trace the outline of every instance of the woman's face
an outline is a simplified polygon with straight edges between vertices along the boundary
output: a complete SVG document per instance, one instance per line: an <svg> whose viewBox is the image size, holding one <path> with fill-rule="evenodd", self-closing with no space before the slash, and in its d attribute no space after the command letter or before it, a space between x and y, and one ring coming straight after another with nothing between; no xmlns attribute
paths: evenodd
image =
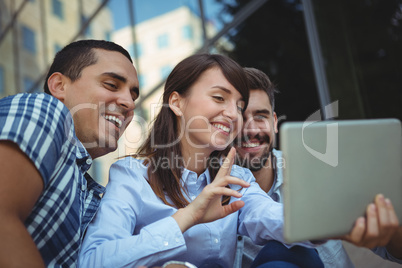
<svg viewBox="0 0 402 268"><path fill-rule="evenodd" d="M219 67L215 67L205 71L192 86L189 90L186 97L180 97L180 109L182 113L179 124L180 128L179 133L182 148L188 152L197 151L204 149L210 152L217 150L223 150L231 143L241 129L243 121L242 112L245 105L241 94L227 81Z"/></svg>

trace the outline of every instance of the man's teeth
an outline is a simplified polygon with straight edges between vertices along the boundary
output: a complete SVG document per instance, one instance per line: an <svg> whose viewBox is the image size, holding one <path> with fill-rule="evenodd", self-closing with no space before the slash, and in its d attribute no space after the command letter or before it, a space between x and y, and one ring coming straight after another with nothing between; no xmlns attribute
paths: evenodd
<svg viewBox="0 0 402 268"><path fill-rule="evenodd" d="M259 142L256 142L252 143L242 143L242 147L252 148L255 147L259 146L260 144Z"/></svg>
<svg viewBox="0 0 402 268"><path fill-rule="evenodd" d="M110 115L106 115L105 118L107 120L113 123L119 128L122 126L122 121L118 118L115 116Z"/></svg>
<svg viewBox="0 0 402 268"><path fill-rule="evenodd" d="M213 126L224 131L228 133L230 132L230 128L220 124L213 124Z"/></svg>

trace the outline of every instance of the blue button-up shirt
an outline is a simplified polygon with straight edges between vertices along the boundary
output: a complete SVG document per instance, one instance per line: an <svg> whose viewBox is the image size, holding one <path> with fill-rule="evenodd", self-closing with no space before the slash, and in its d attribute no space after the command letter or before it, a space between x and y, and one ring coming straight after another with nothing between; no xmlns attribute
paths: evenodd
<svg viewBox="0 0 402 268"><path fill-rule="evenodd" d="M40 173L44 184L43 191L25 222L26 227L38 248L47 267L75 267L84 231L95 213L100 202L100 194L104 192L104 188L98 184L86 173L90 166L91 160L90 156L75 135L73 121L67 108L58 99L46 94L20 94L13 96L7 97L0 100L0 140L7 140L16 143L19 147L32 161Z"/></svg>
<svg viewBox="0 0 402 268"><path fill-rule="evenodd" d="M236 247L237 234L247 235L251 237L255 243L263 243L272 239L283 241L283 208L281 204L274 201L258 186L250 170L233 165L231 175L251 183L250 187L241 190L245 206L239 211L213 222L195 225L182 234L175 220L171 217L178 209L166 205L155 195L148 182L147 168L140 161L128 156L112 165L106 192L94 221L89 225L79 258L80 267L136 267L140 265L153 266L160 266L165 262L171 260L187 261L199 267L233 267ZM182 181L184 188L188 190L188 200L190 201L200 194L204 187L212 181L208 170L199 176L192 171L183 168ZM299 243L312 247L311 243Z"/></svg>

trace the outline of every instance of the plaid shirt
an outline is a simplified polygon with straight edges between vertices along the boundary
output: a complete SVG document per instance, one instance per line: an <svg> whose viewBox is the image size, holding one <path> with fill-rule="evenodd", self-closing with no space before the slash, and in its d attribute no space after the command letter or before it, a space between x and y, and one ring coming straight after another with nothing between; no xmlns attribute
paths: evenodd
<svg viewBox="0 0 402 268"><path fill-rule="evenodd" d="M75 267L84 231L97 210L100 200L100 194L104 192L104 188L98 184L86 173L93 160L75 135L73 121L67 108L58 100L48 94L19 94L14 96L7 97L0 100L0 140L9 140L15 142L20 148L32 161L41 174L44 184L43 191L25 222L26 227L37 246L44 260L47 267Z"/></svg>

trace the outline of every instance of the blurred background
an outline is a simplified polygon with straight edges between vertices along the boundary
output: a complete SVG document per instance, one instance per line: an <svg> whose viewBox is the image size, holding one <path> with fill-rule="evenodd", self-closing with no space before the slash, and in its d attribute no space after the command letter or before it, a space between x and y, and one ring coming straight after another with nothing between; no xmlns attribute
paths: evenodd
<svg viewBox="0 0 402 268"><path fill-rule="evenodd" d="M286 121L304 121L321 108L321 118L352 119L395 117L402 121L402 0L161 0L0 0L0 98L22 92L42 92L45 76L56 52L72 41L82 39L103 39L113 41L121 45L130 52L139 76L141 96L136 103L135 118L121 139L119 148L116 152L96 160L91 170L92 175L106 185L109 167L117 158L134 152L146 135L150 123L157 111L165 79L176 64L189 55L200 52L220 53L230 56L243 66L259 68L267 73L280 91L276 98L276 109L280 124ZM359 258L366 262L359 267L379 267L376 262L367 263L366 252L356 255L354 260L359 265ZM327 114L324 108L332 102Z"/></svg>

